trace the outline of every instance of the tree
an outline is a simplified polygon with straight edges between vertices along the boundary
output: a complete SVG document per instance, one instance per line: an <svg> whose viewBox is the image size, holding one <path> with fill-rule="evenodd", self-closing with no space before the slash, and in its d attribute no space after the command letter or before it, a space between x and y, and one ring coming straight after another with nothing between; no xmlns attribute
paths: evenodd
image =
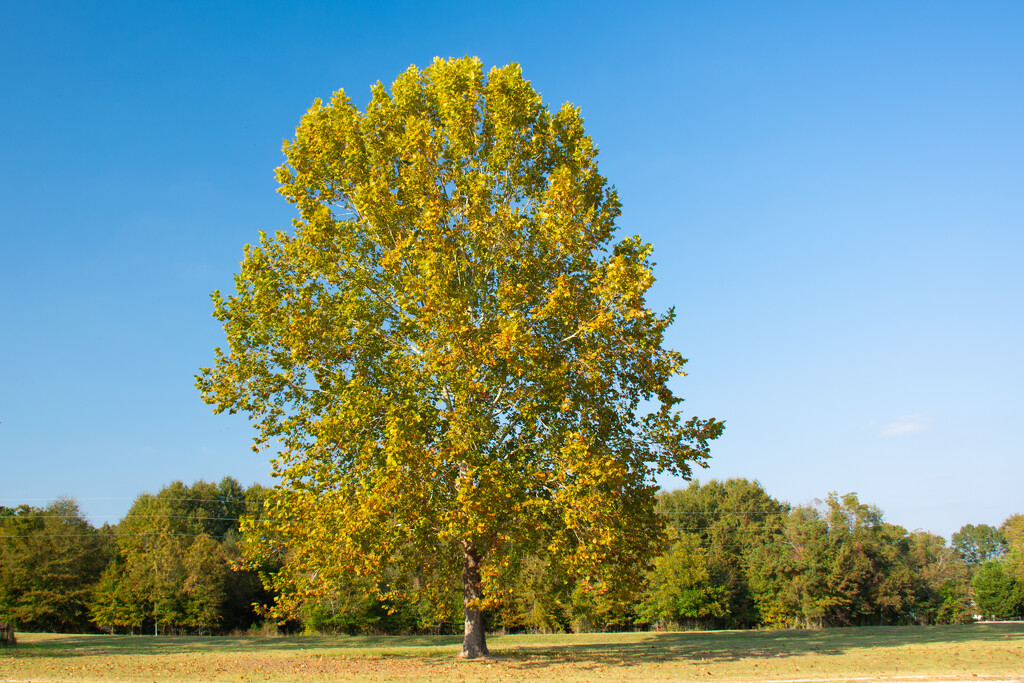
<svg viewBox="0 0 1024 683"><path fill-rule="evenodd" d="M91 587L99 578L109 557L109 543L82 515L76 503L70 499L59 499L44 508L21 506L14 508L0 508L0 621L15 622L20 630L76 632L89 628L86 613Z"/></svg>
<svg viewBox="0 0 1024 683"><path fill-rule="evenodd" d="M709 573L706 553L700 544L700 538L694 534L671 531L670 536L671 543L666 553L656 558L649 579L650 585L639 615L641 619L650 622L679 624L708 618L724 616L729 606L725 586L713 584Z"/></svg>
<svg viewBox="0 0 1024 683"><path fill-rule="evenodd" d="M1024 553L1024 515L1020 514L1015 514L1005 520L999 527L998 533L1005 546L1005 550L1011 553Z"/></svg>
<svg viewBox="0 0 1024 683"><path fill-rule="evenodd" d="M747 562L751 590L764 625L775 627L823 625L830 602L827 595L827 572L830 561L830 544L828 524L823 520L819 511L812 507L798 506L788 512L782 522L776 542L750 548Z"/></svg>
<svg viewBox="0 0 1024 683"><path fill-rule="evenodd" d="M765 622L774 625L828 626L897 623L910 620L916 586L908 558L909 542L904 529L884 522L878 507L860 503L854 492L841 496L831 492L820 508L797 507L783 520L779 535L774 542L753 550L747 562L754 598Z"/></svg>
<svg viewBox="0 0 1024 683"><path fill-rule="evenodd" d="M98 626L115 633L119 627L128 629L129 633L134 633L136 629L141 629L143 623L148 615L143 596L139 595L130 579L124 562L119 553L106 568L97 583L93 587L89 609L90 619Z"/></svg>
<svg viewBox="0 0 1024 683"><path fill-rule="evenodd" d="M755 626L761 618L749 586L750 562L755 555L752 551L774 542L786 507L767 494L759 482L736 478L723 481L712 480L702 485L693 481L687 488L661 494L658 500L658 512L666 517L670 526L679 531L698 534L705 549L708 569L713 584L724 588L726 599L725 608L715 615L712 623L718 627L735 628Z"/></svg>
<svg viewBox="0 0 1024 683"><path fill-rule="evenodd" d="M1024 613L1024 586L1017 582L1005 562L998 560L989 560L979 567L972 580L973 597L978 609L984 618L1007 619L1020 618Z"/></svg>
<svg viewBox="0 0 1024 683"><path fill-rule="evenodd" d="M197 630L201 635L217 626L221 619L221 608L226 597L225 585L228 577L229 567L222 545L203 533L195 539L189 547L183 562L186 571L182 589L185 600L186 625Z"/></svg>
<svg viewBox="0 0 1024 683"><path fill-rule="evenodd" d="M970 591L969 569L958 552L946 546L944 538L926 532L916 531L909 535L909 545L908 560L915 578L916 589L913 610L916 621L926 625L936 623L969 623L972 619Z"/></svg>
<svg viewBox="0 0 1024 683"><path fill-rule="evenodd" d="M154 494L145 493L138 496L124 519L118 524L115 534L118 554L94 588L90 609L92 621L103 628L123 627L133 630L146 624L152 626L153 633L191 631L202 633L218 628L246 628L254 622L253 601L265 599L255 575L248 571L229 576L232 559L238 559L238 517L243 514L258 516L265 490L256 484L247 491L232 478L226 477L218 484L199 481L188 486L177 480Z"/></svg>
<svg viewBox="0 0 1024 683"><path fill-rule="evenodd" d="M1006 552L1006 540L1001 530L986 524L975 525L967 524L951 536L952 547L963 559L969 566L976 567L987 561L999 558Z"/></svg>
<svg viewBox="0 0 1024 683"><path fill-rule="evenodd" d="M228 345L197 378L197 386L215 411L248 412L258 429L254 449L278 441L272 469L281 482L270 497L261 535L275 539L287 565L276 576L280 614L301 609L302 600L329 593L353 574L376 577L388 564L437 578L438 602L461 574L466 634L462 656L486 655L482 610L501 598L501 587L527 553L538 552L554 571L581 576L586 589L614 596L638 589L661 530L653 508L656 472L687 476L724 427L718 420L684 419L670 385L686 361L662 344L674 314L656 315L644 303L652 277L651 248L635 236L613 242L620 206L617 195L597 171L596 148L584 132L580 111L568 104L552 114L515 64L485 72L477 58L434 60L423 72L411 66L388 90L378 82L363 112L340 90L327 105L316 100L284 148L287 161L277 172L279 190L300 212L292 233L261 234L258 246L247 246L232 296L213 293L215 316L223 323ZM384 597L398 597L383 580L374 584Z"/></svg>
<svg viewBox="0 0 1024 683"><path fill-rule="evenodd" d="M848 612L843 614L837 610L833 618L843 623L876 624L899 623L910 618L907 612L913 601L915 587L912 572L907 561L909 546L906 529L884 522L882 512L877 506L860 503L855 493L848 493L841 498L833 492L826 499L831 538L837 550L832 582L836 603L848 605Z"/></svg>

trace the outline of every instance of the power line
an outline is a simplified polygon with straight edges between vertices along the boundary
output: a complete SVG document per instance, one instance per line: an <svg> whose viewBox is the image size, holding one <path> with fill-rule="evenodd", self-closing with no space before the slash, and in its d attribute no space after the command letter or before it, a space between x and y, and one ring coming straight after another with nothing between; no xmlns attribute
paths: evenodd
<svg viewBox="0 0 1024 683"><path fill-rule="evenodd" d="M34 534L12 535L0 535L0 539L23 538L85 538L106 537L117 538L129 536L134 537L197 537L204 536L223 539L228 534L188 533L164 532L140 532L128 533L102 532L97 530L92 533L82 534Z"/></svg>
<svg viewBox="0 0 1024 683"><path fill-rule="evenodd" d="M120 519L122 522L131 519L180 519L200 521L238 521L241 517L199 517L188 515L128 515ZM8 517L12 519L77 519L66 515L42 515L32 514L23 516L13 515ZM114 517L107 516L100 519L109 519ZM6 518L0 517L1 520Z"/></svg>
<svg viewBox="0 0 1024 683"><path fill-rule="evenodd" d="M0 498L0 502L32 501L37 502L41 501L53 503L63 500L70 500L75 502L84 501L138 501L144 496L149 500L160 502L176 502L180 501L201 502L251 501L246 497L238 497L234 496L211 498L182 498L176 497L170 498L162 497L158 494L143 493L133 497L78 497L34 498ZM273 490L265 486L263 490Z"/></svg>

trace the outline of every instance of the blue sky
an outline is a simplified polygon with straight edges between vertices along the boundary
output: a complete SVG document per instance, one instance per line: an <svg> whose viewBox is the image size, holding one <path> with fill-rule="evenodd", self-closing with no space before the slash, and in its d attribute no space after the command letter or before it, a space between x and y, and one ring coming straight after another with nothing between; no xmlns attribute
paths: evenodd
<svg viewBox="0 0 1024 683"><path fill-rule="evenodd" d="M891 522L947 535L966 523L997 523L1023 509L1024 451L1020 434L1024 392L1024 3L976 2L388 3L67 3L9 1L0 5L0 331L0 505L74 496L95 522L117 521L137 494L179 479L267 481L267 458L249 451L251 432L244 418L213 415L193 387L193 376L223 338L210 313L209 292L229 288L244 244L291 221L291 208L274 191L281 146L313 99L343 88L362 105L372 84L439 56L477 55L488 65L517 61L550 106L577 103L601 152L600 166L623 198L622 234L640 234L654 245L658 280L650 301L659 311L675 305L679 316L668 342L692 360L678 388L695 414L726 419L728 428L702 478L758 478L772 495L796 504L848 490L881 507Z"/></svg>

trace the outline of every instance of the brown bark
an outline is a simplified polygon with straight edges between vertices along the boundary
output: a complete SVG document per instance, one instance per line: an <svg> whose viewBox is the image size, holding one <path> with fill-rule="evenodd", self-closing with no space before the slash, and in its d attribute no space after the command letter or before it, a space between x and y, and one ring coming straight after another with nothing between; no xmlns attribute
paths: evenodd
<svg viewBox="0 0 1024 683"><path fill-rule="evenodd" d="M480 573L480 558L474 547L467 542L463 547L463 574L465 631L463 647L459 657L467 659L472 659L489 656L489 652L486 645L483 615L479 607L480 601L483 597Z"/></svg>

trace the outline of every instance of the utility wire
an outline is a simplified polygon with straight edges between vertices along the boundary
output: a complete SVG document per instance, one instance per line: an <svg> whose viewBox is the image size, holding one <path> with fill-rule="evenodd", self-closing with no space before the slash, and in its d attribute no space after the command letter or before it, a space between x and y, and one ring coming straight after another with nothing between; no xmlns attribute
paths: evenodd
<svg viewBox="0 0 1024 683"><path fill-rule="evenodd" d="M116 538L128 536L133 537L197 537L204 536L223 539L228 534L188 533L162 532L144 532L128 533L102 532L97 530L96 532L85 534L36 534L4 535L0 534L0 539L25 538L94 538L98 536Z"/></svg>
<svg viewBox="0 0 1024 683"><path fill-rule="evenodd" d="M121 522L131 519L182 519L200 521L238 521L241 517L199 517L188 515L128 515L121 518ZM66 515L41 515L29 514L27 515L12 515L6 518L0 515L0 520L7 519L19 519L23 520L34 519L77 519ZM101 519L109 519L113 517L101 517Z"/></svg>
<svg viewBox="0 0 1024 683"><path fill-rule="evenodd" d="M133 497L67 497L45 498L0 498L0 502L32 501L37 502L41 501L54 503L61 500L82 501L136 501L145 496L145 500L164 502L188 501L193 502L215 502L248 501L252 499L243 497L193 498L183 498L175 497L171 498L161 497L157 494L144 493ZM265 486L264 490L273 490Z"/></svg>

